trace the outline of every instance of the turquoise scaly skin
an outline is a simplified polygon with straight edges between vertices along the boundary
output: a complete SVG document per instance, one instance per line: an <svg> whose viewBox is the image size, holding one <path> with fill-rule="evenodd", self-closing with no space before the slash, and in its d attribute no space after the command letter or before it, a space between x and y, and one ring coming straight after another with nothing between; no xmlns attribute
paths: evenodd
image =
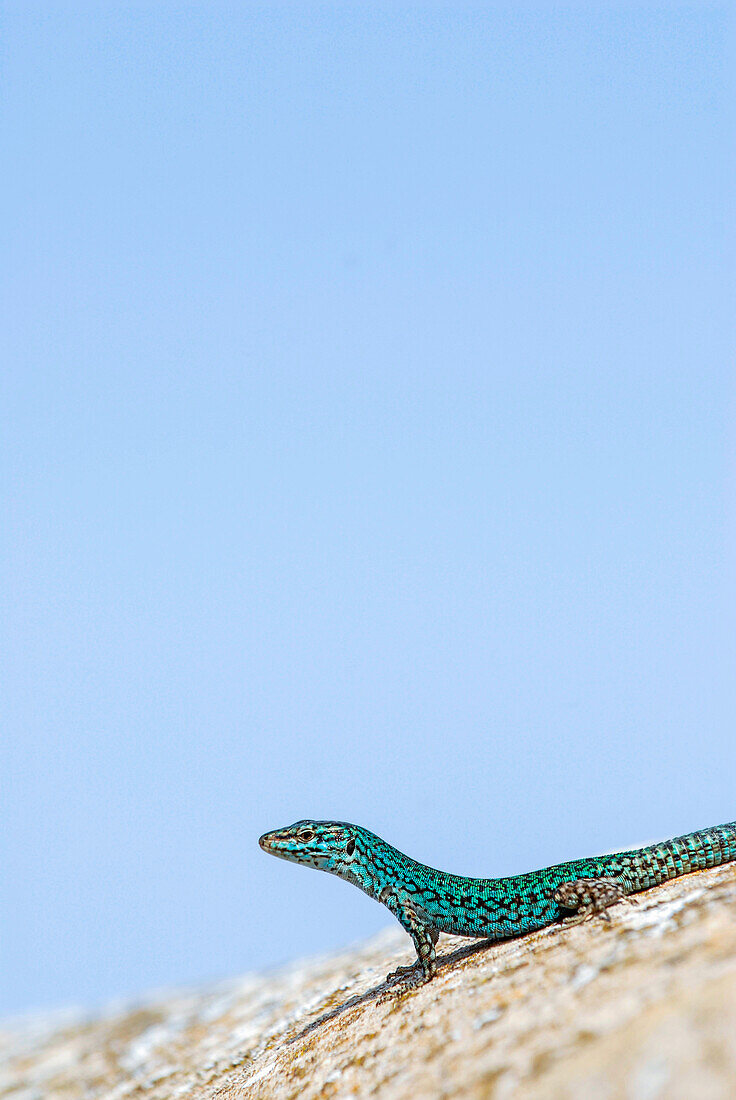
<svg viewBox="0 0 736 1100"><path fill-rule="evenodd" d="M412 938L419 959L417 967L400 968L388 977L389 982L399 979L413 985L428 981L436 974L435 944L440 932L499 940L527 933L566 919L569 923L588 918L597 913L608 919L607 908L622 898L680 876L736 860L736 821L634 850L567 862L521 875L495 879L470 878L445 873L415 861L363 827L345 822L303 820L287 827L264 834L259 841L262 850L286 860L332 873L355 885L389 908Z"/></svg>

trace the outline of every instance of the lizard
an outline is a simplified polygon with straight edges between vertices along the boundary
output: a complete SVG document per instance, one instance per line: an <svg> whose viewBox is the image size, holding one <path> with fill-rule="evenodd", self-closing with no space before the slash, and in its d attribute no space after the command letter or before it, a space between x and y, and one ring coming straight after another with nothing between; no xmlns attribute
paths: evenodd
<svg viewBox="0 0 736 1100"><path fill-rule="evenodd" d="M598 915L610 921L608 908L632 895L679 876L736 860L736 821L636 849L560 863L540 870L508 877L484 879L444 873L412 859L367 829L347 822L301 820L290 826L266 833L258 840L263 851L289 861L329 872L355 885L388 908L411 937L418 957L414 966L400 967L386 978L388 983L411 987L429 982L438 973L435 948L440 932L495 941L520 936L554 924L575 923Z"/></svg>

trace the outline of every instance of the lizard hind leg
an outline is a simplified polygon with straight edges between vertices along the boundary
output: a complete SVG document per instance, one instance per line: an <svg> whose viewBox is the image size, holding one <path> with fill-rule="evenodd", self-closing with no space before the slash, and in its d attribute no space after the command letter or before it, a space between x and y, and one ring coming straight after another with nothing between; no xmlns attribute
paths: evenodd
<svg viewBox="0 0 736 1100"><path fill-rule="evenodd" d="M594 915L600 915L605 921L610 921L609 907L624 899L626 895L624 888L619 880L612 878L581 878L561 884L555 891L553 897L561 909L574 910L574 914L565 918L564 923L570 925L591 919Z"/></svg>

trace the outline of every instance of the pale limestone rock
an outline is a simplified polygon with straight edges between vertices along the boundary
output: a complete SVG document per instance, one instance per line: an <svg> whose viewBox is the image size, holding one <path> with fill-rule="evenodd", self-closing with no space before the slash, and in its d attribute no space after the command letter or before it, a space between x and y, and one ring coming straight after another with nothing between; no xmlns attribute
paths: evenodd
<svg viewBox="0 0 736 1100"><path fill-rule="evenodd" d="M429 985L401 995L387 994L383 975L410 957L410 943L398 927L355 949L333 957L303 962L275 973L255 974L205 989L162 995L93 1017L38 1017L0 1029L0 1097L4 1100L208 1100L375 1097L385 1100L436 1098L539 1100L730 1100L736 1099L736 866L691 875L614 908L610 927L599 920L563 930L547 930L512 942L490 946L442 936L440 976Z"/></svg>

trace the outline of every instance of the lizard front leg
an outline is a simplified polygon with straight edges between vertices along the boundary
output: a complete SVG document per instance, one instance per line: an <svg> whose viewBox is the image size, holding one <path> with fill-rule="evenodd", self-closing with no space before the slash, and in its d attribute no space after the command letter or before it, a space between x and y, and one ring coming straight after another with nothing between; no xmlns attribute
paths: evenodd
<svg viewBox="0 0 736 1100"><path fill-rule="evenodd" d="M417 954L417 964L407 967L400 967L386 977L388 982L402 981L408 986L420 985L432 979L437 973L435 947L439 934L438 930L426 924L422 921L410 899L404 894L399 894L395 886L388 886L382 890L378 900L385 904L412 938Z"/></svg>

